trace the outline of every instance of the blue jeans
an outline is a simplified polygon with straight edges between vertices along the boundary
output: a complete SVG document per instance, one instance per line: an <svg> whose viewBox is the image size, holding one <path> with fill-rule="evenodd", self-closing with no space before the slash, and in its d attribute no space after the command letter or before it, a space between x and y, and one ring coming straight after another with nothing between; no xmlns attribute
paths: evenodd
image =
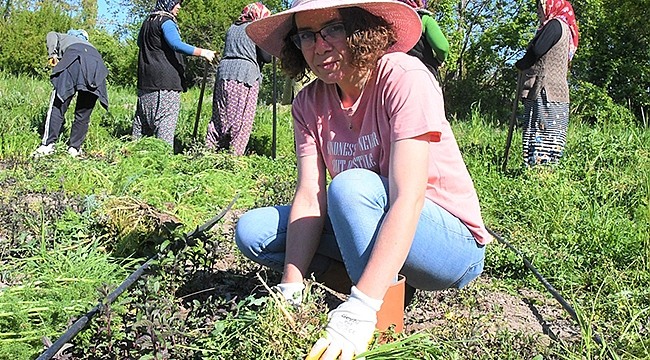
<svg viewBox="0 0 650 360"><path fill-rule="evenodd" d="M389 207L388 180L371 171L362 169L351 169L338 174L328 186L328 214L318 248L309 270L316 273L325 271L331 261L343 261L353 284L358 281L367 263L382 221ZM484 267L485 247L477 243L468 228L457 218L430 200L426 199L409 253L400 273L405 275L408 284L416 288L426 290L438 290L452 287L461 288L480 275ZM236 227L235 238L237 245L244 255L254 261L279 271L283 271L287 228L290 206L276 206L250 210L240 217Z"/></svg>

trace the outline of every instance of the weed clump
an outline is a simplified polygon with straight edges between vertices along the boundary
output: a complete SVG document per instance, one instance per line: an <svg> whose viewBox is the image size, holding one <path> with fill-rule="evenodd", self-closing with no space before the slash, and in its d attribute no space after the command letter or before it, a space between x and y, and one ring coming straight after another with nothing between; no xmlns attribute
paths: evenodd
<svg viewBox="0 0 650 360"><path fill-rule="evenodd" d="M100 210L103 216L98 217L108 233L114 235L114 240L109 244L114 253L119 256L128 256L134 254L138 256L149 256L155 253L155 247L164 241L171 238L175 229L182 225L179 219L172 214L160 210L140 200L127 196L109 198L105 201Z"/></svg>

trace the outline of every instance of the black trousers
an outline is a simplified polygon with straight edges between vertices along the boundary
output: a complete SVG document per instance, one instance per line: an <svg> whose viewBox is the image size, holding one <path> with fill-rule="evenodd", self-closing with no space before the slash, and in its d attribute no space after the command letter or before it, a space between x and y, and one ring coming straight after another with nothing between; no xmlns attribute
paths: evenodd
<svg viewBox="0 0 650 360"><path fill-rule="evenodd" d="M69 146L79 150L88 132L90 117L98 97L92 93L84 91L78 91L75 109L75 115L71 130L69 142ZM42 144L47 145L51 144L57 141L65 121L65 114L72 100L73 96L62 102L57 96L53 94L46 119L45 128Z"/></svg>

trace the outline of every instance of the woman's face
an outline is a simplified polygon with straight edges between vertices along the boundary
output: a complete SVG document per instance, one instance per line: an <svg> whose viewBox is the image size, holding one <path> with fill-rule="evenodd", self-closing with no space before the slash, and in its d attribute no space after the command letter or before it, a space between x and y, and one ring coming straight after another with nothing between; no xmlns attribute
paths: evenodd
<svg viewBox="0 0 650 360"><path fill-rule="evenodd" d="M295 15L295 21L298 33L305 31L315 33L315 42L312 47L301 46L301 51L307 63L314 74L323 81L329 84L338 83L347 80L354 70L349 65L349 53L345 37L325 40L319 31L330 25L339 23L343 21L337 9L322 9L305 12L300 12Z"/></svg>
<svg viewBox="0 0 650 360"><path fill-rule="evenodd" d="M181 3L179 2L172 8L171 13L175 16L177 16L181 7Z"/></svg>

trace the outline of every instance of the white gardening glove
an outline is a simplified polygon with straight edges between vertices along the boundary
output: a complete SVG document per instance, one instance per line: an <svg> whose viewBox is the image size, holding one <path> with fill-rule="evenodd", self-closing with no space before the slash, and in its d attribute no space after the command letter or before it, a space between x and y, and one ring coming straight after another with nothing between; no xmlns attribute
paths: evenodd
<svg viewBox="0 0 650 360"><path fill-rule="evenodd" d="M377 320L377 314L383 301L368 297L353 285L349 299L340 305L328 315L329 319L325 336L317 341L312 348L306 360L334 360L339 358L343 360L351 360L357 355L366 351L374 333Z"/></svg>
<svg viewBox="0 0 650 360"><path fill-rule="evenodd" d="M207 49L201 49L200 52L200 56L204 58L209 62L213 62L213 61L215 57L215 52Z"/></svg>
<svg viewBox="0 0 650 360"><path fill-rule="evenodd" d="M302 293L306 286L301 282L299 283L281 283L275 286L277 290L286 301L291 305L295 307L299 307L302 302Z"/></svg>

